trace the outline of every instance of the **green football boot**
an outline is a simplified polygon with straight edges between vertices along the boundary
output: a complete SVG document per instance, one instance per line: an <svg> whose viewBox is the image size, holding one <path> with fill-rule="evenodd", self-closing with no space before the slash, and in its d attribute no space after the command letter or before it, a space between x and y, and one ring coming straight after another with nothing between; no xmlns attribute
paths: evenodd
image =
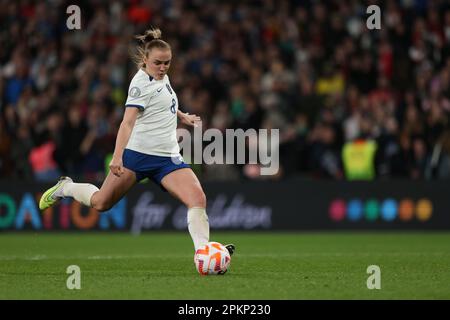
<svg viewBox="0 0 450 320"><path fill-rule="evenodd" d="M62 189L65 184L69 182L73 182L73 180L69 177L62 176L59 180L57 184L45 191L41 198L39 202L39 206L40 210L44 210L50 207L63 198Z"/></svg>

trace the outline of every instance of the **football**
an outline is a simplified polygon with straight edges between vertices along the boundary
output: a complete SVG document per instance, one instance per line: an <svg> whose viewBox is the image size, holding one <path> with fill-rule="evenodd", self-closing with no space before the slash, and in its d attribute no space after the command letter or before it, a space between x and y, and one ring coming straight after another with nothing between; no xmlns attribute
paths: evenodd
<svg viewBox="0 0 450 320"><path fill-rule="evenodd" d="M229 267L231 261L231 257L226 247L220 243L216 242L209 242L204 245L200 246L196 251L194 256L194 260L197 271L202 275L221 275L225 274Z"/></svg>

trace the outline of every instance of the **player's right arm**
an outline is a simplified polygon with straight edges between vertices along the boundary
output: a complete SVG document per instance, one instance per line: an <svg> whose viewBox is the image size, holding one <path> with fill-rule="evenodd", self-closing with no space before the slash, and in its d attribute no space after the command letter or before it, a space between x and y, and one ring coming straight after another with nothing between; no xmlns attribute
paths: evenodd
<svg viewBox="0 0 450 320"><path fill-rule="evenodd" d="M148 104L150 98L153 91L152 89L154 82L143 72L138 71L130 83L127 99L125 105L126 106L123 118L117 135L115 148L112 159L109 166L112 173L120 178L124 171L122 158L124 150L127 145L134 127L138 114L144 110Z"/></svg>
<svg viewBox="0 0 450 320"><path fill-rule="evenodd" d="M124 171L123 166L122 155L130 137L136 120L139 112L138 108L128 107L125 110L124 116L118 131L115 148L112 159L109 166L112 173L120 178Z"/></svg>

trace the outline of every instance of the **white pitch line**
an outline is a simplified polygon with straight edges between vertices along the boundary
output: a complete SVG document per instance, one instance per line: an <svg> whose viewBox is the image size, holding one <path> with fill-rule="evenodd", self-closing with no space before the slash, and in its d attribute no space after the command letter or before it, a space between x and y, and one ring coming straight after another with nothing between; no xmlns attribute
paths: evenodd
<svg viewBox="0 0 450 320"><path fill-rule="evenodd" d="M449 256L450 252L357 252L359 253L351 252L300 252L298 253L282 253L278 254L256 253L240 253L239 256L243 258L293 258L316 257L322 257L326 256L341 257L349 256L356 257L370 257L375 256L379 257L388 256L393 256L397 257L402 256L427 256L431 255L436 256ZM50 260L71 260L75 259L82 260L109 260L132 259L158 259L193 258L193 255L179 254L167 254L125 255L99 255L87 256L81 255L63 256L59 255L55 256L50 256L41 254L30 256L0 256L0 261L23 260L31 261Z"/></svg>

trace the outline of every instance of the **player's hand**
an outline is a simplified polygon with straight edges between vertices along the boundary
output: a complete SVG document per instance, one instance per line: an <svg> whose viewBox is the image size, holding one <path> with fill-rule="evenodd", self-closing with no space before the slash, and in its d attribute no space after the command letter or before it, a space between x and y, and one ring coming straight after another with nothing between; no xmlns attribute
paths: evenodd
<svg viewBox="0 0 450 320"><path fill-rule="evenodd" d="M182 123L191 126L198 127L198 123L201 122L201 118L198 116L193 114L191 115L188 113L183 113L180 119Z"/></svg>
<svg viewBox="0 0 450 320"><path fill-rule="evenodd" d="M110 170L115 176L120 177L124 172L123 163L121 159L114 159L114 157L111 161L109 166Z"/></svg>

